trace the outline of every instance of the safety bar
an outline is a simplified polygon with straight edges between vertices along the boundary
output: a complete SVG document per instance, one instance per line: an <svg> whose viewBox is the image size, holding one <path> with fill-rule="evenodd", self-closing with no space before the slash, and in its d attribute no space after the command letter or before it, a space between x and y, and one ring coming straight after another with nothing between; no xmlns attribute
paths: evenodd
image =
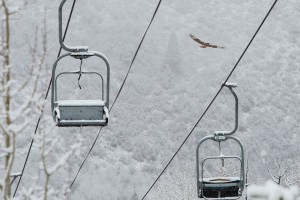
<svg viewBox="0 0 300 200"><path fill-rule="evenodd" d="M62 13L63 7L67 0L62 0L62 1L59 8L59 42L62 48L67 51L70 52L86 52L88 51L88 47L86 46L75 46L73 47L65 45L63 40L63 36L62 19Z"/></svg>

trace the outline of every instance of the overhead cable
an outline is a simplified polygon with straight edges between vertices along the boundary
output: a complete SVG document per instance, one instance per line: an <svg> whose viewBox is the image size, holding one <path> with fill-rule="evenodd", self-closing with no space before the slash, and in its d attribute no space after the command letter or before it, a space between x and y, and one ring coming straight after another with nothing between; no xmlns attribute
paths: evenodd
<svg viewBox="0 0 300 200"><path fill-rule="evenodd" d="M147 28L140 42L132 60L128 70L120 88L112 105L109 110L109 112L111 112L122 91L125 84L127 80L133 65L140 50L145 38L158 11L161 4L162 0L159 0L159 1L153 15ZM71 189L77 178L83 166L90 154L96 143L96 142L98 139L102 130L102 127L101 127L93 143L84 159L79 168L79 169L76 174L75 177L71 183L69 187L69 189Z"/></svg>
<svg viewBox="0 0 300 200"><path fill-rule="evenodd" d="M261 23L260 24L258 28L254 34L246 47L236 63L217 92L205 110L195 124L189 133L181 144L167 164L163 169L159 175L155 180L148 190L146 192L142 198L141 200L144 200L148 194L152 189L157 182L176 156L186 142L193 132L198 125L209 109L218 96L222 90L224 86L224 84L228 81L232 74L235 70L244 56L250 46L258 33L266 20L276 4L278 0L275 0L268 12Z"/></svg>
<svg viewBox="0 0 300 200"><path fill-rule="evenodd" d="M31 152L32 147L34 142L34 138L32 138L29 148L22 170L21 175L19 179L16 187L14 193L13 197L15 197L16 194L23 176L27 163L29 156ZM76 3L76 0L74 0L72 5L70 13L68 19L66 27L64 32L63 41L64 41L67 34L67 33L69 26L73 13L74 8ZM45 99L45 101L48 97L49 92L52 80L52 78L51 78L49 83L48 88L46 92ZM40 116L38 120L35 128L34 135L37 133L38 127L42 116ZM61 55L62 47L60 47L57 57L57 58ZM43 113L43 111L40 112Z"/></svg>

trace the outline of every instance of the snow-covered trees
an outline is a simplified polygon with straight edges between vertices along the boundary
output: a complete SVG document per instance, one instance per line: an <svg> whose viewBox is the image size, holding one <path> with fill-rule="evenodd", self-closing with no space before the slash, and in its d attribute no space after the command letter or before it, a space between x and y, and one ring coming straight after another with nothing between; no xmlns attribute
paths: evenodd
<svg viewBox="0 0 300 200"><path fill-rule="evenodd" d="M82 170L73 199L80 199L81 194L85 195L83 199L105 199L130 198L134 192L140 197L163 167L194 124L211 99L214 93L257 27L271 1L202 1L189 0L165 2L143 45L125 91L120 97L112 115L110 126L105 129L85 167L90 170ZM245 144L245 149L250 152L251 174L249 183L261 182L270 177L259 157L260 149L266 149L267 153L274 149L279 156L290 154L290 158L299 164L299 143L300 139L299 128L299 71L299 26L295 26L300 15L297 11L299 0L287 0L282 7L278 7L260 34L252 49L234 75L234 80L240 84L239 95L241 99L241 125L239 129L239 135ZM112 60L112 98L116 94L141 36L157 2L144 0L122 1L115 0L107 2L91 1L78 1L67 40L68 44L89 44L91 50L102 50ZM204 136L217 128L230 126L232 121L230 112L231 98L219 98L183 150L182 162L194 159L196 143ZM28 8L22 17L30 15L30 20L11 31L11 35L28 30L19 40L26 40L26 34L32 35L29 41L33 42L32 23L36 23L35 13L43 8L42 3L46 4L51 13L47 16L49 31L49 40L48 47L53 49L49 60L53 61L58 47L57 36L57 8L60 1L45 0L34 8ZM191 31L211 40L226 44L228 48L224 51L202 50L194 46L193 41L187 36ZM23 132L22 148L16 148L21 159L16 159L14 172L18 172L21 168L28 149L28 140L35 124ZM31 155L17 195L21 194L28 176L36 175L31 170L39 155ZM85 131L86 142L83 151L87 150L98 130ZM11 70L19 70L29 75L31 67L24 71L25 67L15 67L20 64L11 59ZM26 76L15 77L15 87L9 87L14 90ZM66 130L62 140L69 137L72 144L70 134L79 132ZM196 192L195 175L190 175L191 186ZM50 184L60 185L55 175L50 178ZM299 170L290 177L290 182L298 180ZM23 94L29 94L31 87L25 87ZM11 4L20 3L24 0L14 1L5 0ZM4 178L4 169L0 168L0 179ZM23 98L15 97L16 103L20 104ZM1 19L4 19L3 6L0 10ZM72 162L74 166L80 164L81 159ZM195 162L188 164L194 172ZM23 57L20 62L27 62L29 57ZM167 185L170 181L165 185L175 190L180 188ZM1 96L1 115L4 109ZM1 165L4 165L4 157L0 157ZM34 145L33 154L39 151ZM19 15L15 13L13 23ZM4 31L4 20L0 32ZM0 55L2 71L3 57ZM18 10L10 7L11 12ZM273 163L269 162L272 172ZM49 110L45 110L45 114L50 114ZM38 117L33 117L34 124ZM25 41L23 49L27 48ZM11 40L12 45L17 41Z"/></svg>
<svg viewBox="0 0 300 200"><path fill-rule="evenodd" d="M16 137L26 129L31 122L30 117L35 111L40 110L42 105L38 88L40 85L40 77L42 73L45 62L45 56L47 51L46 32L46 27L36 28L34 38L31 42L30 48L31 62L26 61L27 65L19 66L12 61L15 60L12 50L12 20L13 20L12 16L16 16L20 11L33 2L29 0L23 0L21 4L5 0L0 0L0 16L1 20L0 39L0 92L1 96L0 103L0 129L1 153L0 157L1 165L0 188L1 192L1 198L5 200L10 199L10 176L12 172L12 167L14 162L16 147ZM17 72L21 68L28 72L26 79L19 79Z"/></svg>
<svg viewBox="0 0 300 200"><path fill-rule="evenodd" d="M34 124L40 115L39 125L36 130L34 146L39 153L35 154L38 166L38 170L34 174L30 174L30 181L36 183L33 185L22 185L19 190L16 199L28 199L33 200L37 199L50 200L67 198L65 194L68 192L70 181L65 177L60 178L61 182L57 188L56 181L50 180L52 176L58 172L61 168L66 168L71 167L66 163L81 151L81 136L74 137L70 145L60 144L65 142L53 138L54 132L54 124L48 124L44 111L45 102L42 98L42 91L45 86L45 77L47 77L46 63L47 49L47 30L46 13L32 26L27 24L30 31L30 40L26 41L26 34L21 37L16 36L18 28L16 24L22 17L22 11L33 5L35 0L23 0L20 2L16 2L5 0L0 0L0 16L1 20L0 39L0 93L1 95L0 104L0 191L1 199L8 200L12 199L11 182L12 169L22 170L22 166L14 166L16 155L17 139L29 138L34 130ZM18 54L16 48L20 42L24 44ZM22 164L23 160L17 162ZM26 133L26 137L22 135Z"/></svg>
<svg viewBox="0 0 300 200"><path fill-rule="evenodd" d="M82 141L82 138L79 136L73 140L73 144L67 147L63 148L64 155L59 155L56 149L58 144L60 144L59 139L54 139L46 136L53 133L53 129L49 128L47 132L45 130L47 129L42 126L38 132L35 137L35 143L37 144L39 153L39 171L32 176L35 180L34 186L27 187L20 192L17 199L40 200L59 200L68 198L67 194L69 191L70 180L67 178L55 186L55 181L51 180L51 176L52 178L62 168L67 168L71 167L68 164L70 160L80 153ZM67 150L64 149L67 148Z"/></svg>
<svg viewBox="0 0 300 200"><path fill-rule="evenodd" d="M267 160L264 160L268 173L273 181L277 184L289 187L292 186L298 186L299 189L300 187L300 180L298 176L299 174L299 168L297 164L293 161L284 159L283 158L278 160L275 159L274 162L269 162L269 163L273 164L271 166L269 165Z"/></svg>
<svg viewBox="0 0 300 200"><path fill-rule="evenodd" d="M166 173L162 179L157 185L157 191L159 192L153 192L148 199L157 199L157 200L161 199L170 200L192 200L197 199L197 194L195 184L195 172L194 168L182 163L179 167L172 167L172 171L171 169L170 172Z"/></svg>

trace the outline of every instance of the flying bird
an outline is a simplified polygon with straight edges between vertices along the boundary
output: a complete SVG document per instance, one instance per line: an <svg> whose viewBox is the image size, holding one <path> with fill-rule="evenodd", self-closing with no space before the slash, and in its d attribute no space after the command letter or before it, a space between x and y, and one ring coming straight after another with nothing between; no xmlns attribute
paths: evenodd
<svg viewBox="0 0 300 200"><path fill-rule="evenodd" d="M204 48L208 48L206 47L215 48L222 48L222 49L226 47L221 46L213 45L209 43L206 43L192 35L193 34L188 35L195 41L198 43L199 43L202 45L199 47Z"/></svg>

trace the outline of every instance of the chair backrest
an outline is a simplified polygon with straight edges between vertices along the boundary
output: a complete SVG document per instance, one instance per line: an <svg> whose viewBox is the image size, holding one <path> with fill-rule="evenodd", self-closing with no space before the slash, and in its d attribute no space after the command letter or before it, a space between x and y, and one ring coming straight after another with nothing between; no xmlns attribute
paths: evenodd
<svg viewBox="0 0 300 200"><path fill-rule="evenodd" d="M223 156L213 156L207 157L204 159L203 160L201 164L201 172L200 181L203 181L204 179L204 166L206 161L211 160L232 160L234 159L239 161L240 163L240 169L239 180L243 181L242 172L243 174L242 165L242 161L241 157L235 156L227 156L221 155ZM226 178L225 176L224 178Z"/></svg>
<svg viewBox="0 0 300 200"><path fill-rule="evenodd" d="M54 103L58 100L57 97L57 77L64 73L71 73L69 74L75 73L79 73L77 72L64 72L57 75L56 72L57 66L59 61L66 57L70 56L76 59L86 59L90 57L95 56L103 60L106 66L106 78L105 82L104 79L102 82L102 94L105 94L105 99L102 100L106 103L105 104L106 108L109 109L109 100L110 80L110 66L108 61L106 57L100 53L96 52L81 52L77 53L67 53L59 57L55 62L52 69L52 73L51 102L51 107L52 113L54 110ZM95 72L82 72L85 73L95 73L97 74L103 79L101 75L99 73ZM105 85L107 86L104 90L103 86Z"/></svg>
<svg viewBox="0 0 300 200"><path fill-rule="evenodd" d="M63 80L64 75L77 75L81 74L90 75L96 75L99 79L100 77L101 82L101 99L104 100L104 80L102 75L97 72L78 71L75 71L71 72L64 72L60 73L56 76L54 84L55 84L55 95L54 93L56 101L58 99L57 95L58 91L57 83L59 78L62 78ZM78 79L78 84L80 85L79 81ZM99 99L100 97L96 98ZM95 79L92 80L95 81ZM97 82L96 82L97 84L99 83ZM94 86L93 90L95 88ZM98 93L97 94L98 96Z"/></svg>

